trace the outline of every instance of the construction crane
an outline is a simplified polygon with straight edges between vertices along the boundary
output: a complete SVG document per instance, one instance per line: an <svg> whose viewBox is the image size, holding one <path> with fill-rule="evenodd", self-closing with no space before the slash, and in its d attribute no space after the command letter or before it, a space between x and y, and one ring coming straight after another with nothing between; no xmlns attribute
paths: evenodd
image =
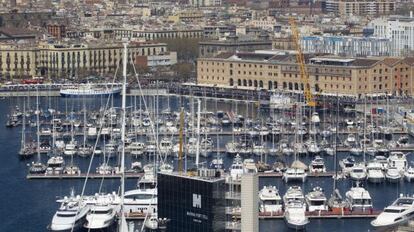
<svg viewBox="0 0 414 232"><path fill-rule="evenodd" d="M303 85L304 96L306 101L306 104L310 107L314 107L316 106L316 102L314 101L314 97L312 94L309 81L309 75L307 71L304 59L304 57L300 43L299 32L296 24L296 20L292 17L290 17L289 22L291 26L292 36L293 34L293 41L295 45L296 51L297 51L296 58L298 65L300 68L300 75L301 81Z"/></svg>

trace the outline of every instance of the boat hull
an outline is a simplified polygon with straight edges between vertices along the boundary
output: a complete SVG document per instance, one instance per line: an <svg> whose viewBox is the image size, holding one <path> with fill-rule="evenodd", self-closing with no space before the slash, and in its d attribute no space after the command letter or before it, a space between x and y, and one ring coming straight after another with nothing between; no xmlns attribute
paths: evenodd
<svg viewBox="0 0 414 232"><path fill-rule="evenodd" d="M100 96L119 95L121 92L121 88L117 88L110 90L92 91L74 91L60 90L60 95L63 97L93 97Z"/></svg>
<svg viewBox="0 0 414 232"><path fill-rule="evenodd" d="M285 218L285 220L284 218L286 224L288 228L296 230L302 230L306 229L306 225L310 222L307 220L306 221L299 223L294 223Z"/></svg>

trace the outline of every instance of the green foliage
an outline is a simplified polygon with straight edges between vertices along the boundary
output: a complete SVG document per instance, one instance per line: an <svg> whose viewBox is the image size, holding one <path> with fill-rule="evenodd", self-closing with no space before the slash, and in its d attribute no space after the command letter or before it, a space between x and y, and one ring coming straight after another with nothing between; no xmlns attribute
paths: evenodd
<svg viewBox="0 0 414 232"><path fill-rule="evenodd" d="M162 38L164 39L158 39L157 42L161 42L166 43L169 51L176 51L177 53L177 59L180 61L194 61L199 55L198 43L203 40L200 38L176 38L172 39L166 38Z"/></svg>

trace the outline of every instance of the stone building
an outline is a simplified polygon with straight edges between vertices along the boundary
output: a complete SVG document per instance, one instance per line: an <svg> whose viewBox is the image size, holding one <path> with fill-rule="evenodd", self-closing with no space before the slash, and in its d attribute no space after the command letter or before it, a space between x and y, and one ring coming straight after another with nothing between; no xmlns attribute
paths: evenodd
<svg viewBox="0 0 414 232"><path fill-rule="evenodd" d="M365 94L404 93L412 96L414 89L414 58L345 58L310 55L306 55L307 68L309 75L309 81L312 92L317 93L349 95L350 96L360 96ZM303 90L303 83L300 77L300 70L297 64L295 55L283 54L257 53L222 53L212 58L199 58L197 64L197 78L198 84L213 85L224 87L246 89L262 89L298 92Z"/></svg>

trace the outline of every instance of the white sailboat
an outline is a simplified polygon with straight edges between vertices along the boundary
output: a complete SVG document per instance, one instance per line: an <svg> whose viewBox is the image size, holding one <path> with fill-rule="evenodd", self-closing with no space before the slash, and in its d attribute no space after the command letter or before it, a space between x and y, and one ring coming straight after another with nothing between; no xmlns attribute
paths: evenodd
<svg viewBox="0 0 414 232"><path fill-rule="evenodd" d="M40 119L39 100L39 95L37 92L36 102L37 102L36 106L36 110L35 112L36 116L37 136L37 162L32 162L29 168L29 173L32 174L44 174L46 171L46 166L41 162L40 151Z"/></svg>

